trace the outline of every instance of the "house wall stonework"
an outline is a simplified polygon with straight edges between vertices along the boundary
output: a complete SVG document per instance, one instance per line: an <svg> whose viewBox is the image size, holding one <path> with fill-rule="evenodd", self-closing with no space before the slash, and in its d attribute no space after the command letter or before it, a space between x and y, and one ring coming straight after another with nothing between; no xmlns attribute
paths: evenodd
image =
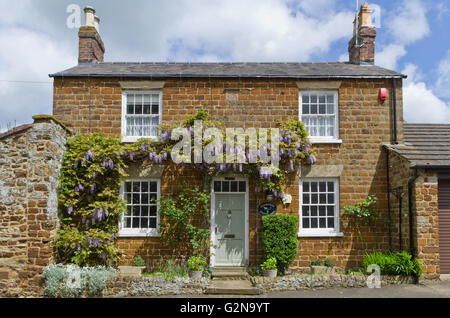
<svg viewBox="0 0 450 318"><path fill-rule="evenodd" d="M379 199L378 207L385 219L387 214L386 158L380 143L393 141L392 98L382 102L378 99L379 88L387 88L390 96L392 80L346 79L341 82L339 90L339 134L342 144L314 144L318 160L317 165L342 166L340 172L340 227L343 237L321 238L299 238L299 253L292 266L304 271L312 258L332 257L339 268L359 266L364 254L374 249L388 249L387 226L383 219L373 226L360 227L357 231L353 222L344 216L342 206L353 205L365 199L369 194L376 194ZM163 122L176 122L194 114L202 107L208 111L212 120L221 120L226 127L259 128L276 127L277 121L299 117L299 80L233 79L166 79L162 91L163 98L162 114ZM120 80L113 78L94 79L72 78L54 78L54 115L76 133L100 132L109 135L121 135L122 90ZM134 255L139 254L152 259L171 253L161 245L159 238L121 238L117 244L127 252L122 262L130 263ZM255 198L253 181L250 179L250 263L261 260L261 218L255 215L257 203L263 203L264 197L258 194ZM161 179L162 195L167 194L170 188L182 184L181 179L196 185L200 179L189 172L174 175L170 169L164 172ZM278 207L279 213L299 214L299 178L294 174L289 178L287 192L293 196L291 205ZM401 80L397 80L397 114L398 140L403 141L402 94Z"/></svg>
<svg viewBox="0 0 450 318"><path fill-rule="evenodd" d="M44 267L50 263L52 258L52 239L57 229L57 183L60 164L64 153L67 134L67 130L47 116L35 118L35 122L12 134L0 136L0 146L2 150L0 154L0 296L8 296L13 297L33 295L42 295L43 290L41 273Z"/></svg>

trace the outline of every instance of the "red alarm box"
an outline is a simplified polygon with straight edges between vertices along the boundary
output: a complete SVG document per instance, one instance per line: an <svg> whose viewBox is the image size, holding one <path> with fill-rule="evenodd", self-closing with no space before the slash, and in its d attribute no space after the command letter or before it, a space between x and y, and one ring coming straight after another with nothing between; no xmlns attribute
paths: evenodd
<svg viewBox="0 0 450 318"><path fill-rule="evenodd" d="M383 101L387 100L387 89L385 88L380 88L379 95L380 100Z"/></svg>

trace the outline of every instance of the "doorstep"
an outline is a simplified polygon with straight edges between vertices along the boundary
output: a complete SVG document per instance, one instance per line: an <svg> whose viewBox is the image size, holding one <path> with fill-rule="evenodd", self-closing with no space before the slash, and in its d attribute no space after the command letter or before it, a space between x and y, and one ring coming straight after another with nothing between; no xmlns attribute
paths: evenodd
<svg viewBox="0 0 450 318"><path fill-rule="evenodd" d="M206 289L205 293L212 295L258 295L262 294L262 290L253 286L249 280L213 280L210 286Z"/></svg>

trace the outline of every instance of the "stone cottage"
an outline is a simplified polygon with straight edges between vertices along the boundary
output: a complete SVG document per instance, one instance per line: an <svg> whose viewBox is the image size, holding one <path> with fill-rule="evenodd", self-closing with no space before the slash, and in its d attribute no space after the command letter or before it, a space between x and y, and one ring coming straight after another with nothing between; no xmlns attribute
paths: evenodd
<svg viewBox="0 0 450 318"><path fill-rule="evenodd" d="M313 258L332 258L340 269L358 267L365 253L375 250L407 250L423 261L425 277L436 278L441 273L450 273L440 262L439 253L448 253L447 223L438 221L448 216L449 127L443 126L433 130L443 139L432 149L442 153L439 165L424 167L414 155L433 138L417 139L414 130L428 132L427 126L405 126L403 120L402 80L407 76L375 65L375 44L376 30L371 21L370 9L366 3L355 20L354 34L348 45L349 62L339 63L114 63L104 61L105 46L98 31L99 19L91 7L85 7L85 24L79 30L79 63L72 68L50 75L54 80L53 116L75 134L99 133L121 136L123 142L132 142L144 137L157 139L158 125L182 120L203 108L209 112L211 119L222 121L226 127L247 128L276 128L277 121L295 118L305 123L318 158L317 165L302 168L290 176L287 191L293 198L290 204L278 204L276 212L299 216L298 255L291 267L295 270L306 270ZM265 194L255 191L255 180L241 175L226 174L213 180L211 198L211 266L254 266L262 260L261 221L258 206L267 201ZM129 264L136 255L142 256L149 264L163 257L177 256L162 243L158 229L159 219L158 206L128 200L127 205L137 212L122 219L117 245L126 253L120 263ZM186 182L193 186L201 186L201 181L194 171L181 171L173 165L155 167L136 165L129 168L129 179L123 184L124 194L160 198ZM343 212L343 207L363 201L369 195L377 195L381 218L375 224L356 226ZM4 261L9 256L2 252L0 256L0 279L11 276ZM2 234L2 251L10 234ZM228 228L227 233L215 229ZM3 228L9 224L2 219Z"/></svg>

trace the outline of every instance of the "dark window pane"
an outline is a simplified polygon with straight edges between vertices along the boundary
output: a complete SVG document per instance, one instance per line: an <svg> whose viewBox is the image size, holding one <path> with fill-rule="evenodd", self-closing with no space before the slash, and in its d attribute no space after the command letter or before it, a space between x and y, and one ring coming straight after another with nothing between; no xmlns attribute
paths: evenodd
<svg viewBox="0 0 450 318"><path fill-rule="evenodd" d="M324 182L320 182L319 185L319 192L326 192L326 183Z"/></svg>
<svg viewBox="0 0 450 318"><path fill-rule="evenodd" d="M143 112L145 115L150 115L151 113L151 106L149 105L144 105Z"/></svg>
<svg viewBox="0 0 450 318"><path fill-rule="evenodd" d="M140 182L133 182L133 192L140 192Z"/></svg>
<svg viewBox="0 0 450 318"><path fill-rule="evenodd" d="M131 204L132 202L132 194L128 193L127 195L126 193L126 199L127 203Z"/></svg>
<svg viewBox="0 0 450 318"><path fill-rule="evenodd" d="M240 181L239 184L239 192L246 192L246 182L244 181Z"/></svg>
<svg viewBox="0 0 450 318"><path fill-rule="evenodd" d="M311 95L311 103L317 103L317 95L313 95L312 97Z"/></svg>
<svg viewBox="0 0 450 318"><path fill-rule="evenodd" d="M139 228L139 224L140 218L135 217L134 219L133 217L132 224L132 228Z"/></svg>
<svg viewBox="0 0 450 318"><path fill-rule="evenodd" d="M127 106L127 114L134 114L134 105L132 104L130 105L129 103Z"/></svg>
<svg viewBox="0 0 450 318"><path fill-rule="evenodd" d="M157 207L155 206L151 206L150 209L150 216L157 216Z"/></svg>
<svg viewBox="0 0 450 318"><path fill-rule="evenodd" d="M158 203L157 202L157 194L152 193L151 195L150 193L150 198L149 202L152 204Z"/></svg>
<svg viewBox="0 0 450 318"><path fill-rule="evenodd" d="M148 204L150 203L149 198L149 194L142 194L141 197L141 204Z"/></svg>
<svg viewBox="0 0 450 318"><path fill-rule="evenodd" d="M132 183L130 182L126 182L125 185L125 191L127 192L131 192L132 187Z"/></svg>
<svg viewBox="0 0 450 318"><path fill-rule="evenodd" d="M146 193L149 191L149 187L148 182L142 182L141 185L141 192Z"/></svg>
<svg viewBox="0 0 450 318"><path fill-rule="evenodd" d="M140 197L139 199L140 195L138 194L133 194L133 204L139 204L140 202Z"/></svg>
<svg viewBox="0 0 450 318"><path fill-rule="evenodd" d="M238 183L236 181L232 181L231 184L231 192L237 192L238 190Z"/></svg>
<svg viewBox="0 0 450 318"><path fill-rule="evenodd" d="M309 95L303 95L302 98L302 102L305 103L309 103L310 99Z"/></svg>
<svg viewBox="0 0 450 318"><path fill-rule="evenodd" d="M310 183L308 182L304 182L303 185L303 192L310 192Z"/></svg>
<svg viewBox="0 0 450 318"><path fill-rule="evenodd" d="M319 228L324 228L328 227L326 225L326 218L320 218L319 221Z"/></svg>
<svg viewBox="0 0 450 318"><path fill-rule="evenodd" d="M317 208L317 206L312 206L311 208L310 206L311 216L317 216L317 211L318 213Z"/></svg>
<svg viewBox="0 0 450 318"><path fill-rule="evenodd" d="M141 216L148 216L149 214L149 206L142 206L141 209Z"/></svg>
<svg viewBox="0 0 450 318"><path fill-rule="evenodd" d="M334 183L332 182L328 182L328 192L334 192Z"/></svg>
<svg viewBox="0 0 450 318"><path fill-rule="evenodd" d="M319 114L326 114L326 105L324 104L319 104Z"/></svg>
<svg viewBox="0 0 450 318"><path fill-rule="evenodd" d="M319 209L319 216L326 216L326 207L324 206L320 206Z"/></svg>
<svg viewBox="0 0 450 318"><path fill-rule="evenodd" d="M214 191L217 192L221 192L221 182L219 181L215 181L214 184Z"/></svg>
<svg viewBox="0 0 450 318"><path fill-rule="evenodd" d="M130 217L126 217L125 220L125 228L131 228L131 219Z"/></svg>
<svg viewBox="0 0 450 318"><path fill-rule="evenodd" d="M311 225L310 223L311 228L318 228L318 222L317 218L312 218L311 221Z"/></svg>
<svg viewBox="0 0 450 318"><path fill-rule="evenodd" d="M303 194L303 203L305 204L309 204L310 202L310 195L308 194Z"/></svg>
<svg viewBox="0 0 450 318"><path fill-rule="evenodd" d="M152 114L156 115L159 114L159 105L152 105Z"/></svg>
<svg viewBox="0 0 450 318"><path fill-rule="evenodd" d="M230 186L229 182L225 181L223 182L222 183L222 191L225 192L229 192L230 190Z"/></svg>
<svg viewBox="0 0 450 318"><path fill-rule="evenodd" d="M157 182L150 182L150 192L157 192Z"/></svg>
<svg viewBox="0 0 450 318"><path fill-rule="evenodd" d="M157 219L155 218L150 218L149 227L150 228L156 228Z"/></svg>
<svg viewBox="0 0 450 318"><path fill-rule="evenodd" d="M148 218L142 218L141 221L141 228L148 228Z"/></svg>
<svg viewBox="0 0 450 318"><path fill-rule="evenodd" d="M334 95L328 95L327 98L327 102L330 103L334 103Z"/></svg>
<svg viewBox="0 0 450 318"><path fill-rule="evenodd" d="M309 105L307 104L303 104L302 107L302 114L309 114Z"/></svg>
<svg viewBox="0 0 450 318"><path fill-rule="evenodd" d="M127 210L126 215L131 216L132 214L132 206L127 206Z"/></svg>
<svg viewBox="0 0 450 318"><path fill-rule="evenodd" d="M140 207L138 206L134 206L133 209L133 216L140 216Z"/></svg>
<svg viewBox="0 0 450 318"><path fill-rule="evenodd" d="M143 112L143 106L141 105L136 105L135 108L135 114L142 114Z"/></svg>
<svg viewBox="0 0 450 318"><path fill-rule="evenodd" d="M318 185L315 181L314 183L311 183L311 192L318 192Z"/></svg>
<svg viewBox="0 0 450 318"><path fill-rule="evenodd" d="M309 207L305 206L303 206L302 209L302 215L305 216L309 216Z"/></svg>
<svg viewBox="0 0 450 318"><path fill-rule="evenodd" d="M317 105L313 105L315 104L311 105L311 114L316 114L318 113L318 109Z"/></svg>
<svg viewBox="0 0 450 318"><path fill-rule="evenodd" d="M318 202L318 194L311 194L311 204L317 204Z"/></svg>
<svg viewBox="0 0 450 318"><path fill-rule="evenodd" d="M302 223L303 228L310 228L310 222L309 218L303 218L303 225Z"/></svg>
<svg viewBox="0 0 450 318"><path fill-rule="evenodd" d="M326 196L328 195L324 194L320 194L320 204L326 204Z"/></svg>
<svg viewBox="0 0 450 318"><path fill-rule="evenodd" d="M334 207L330 206L328 207L327 208L327 215L330 216L334 216Z"/></svg>
<svg viewBox="0 0 450 318"><path fill-rule="evenodd" d="M330 204L334 204L334 194L328 194L328 203Z"/></svg>
<svg viewBox="0 0 450 318"><path fill-rule="evenodd" d="M334 228L334 218L328 218L328 228Z"/></svg>

